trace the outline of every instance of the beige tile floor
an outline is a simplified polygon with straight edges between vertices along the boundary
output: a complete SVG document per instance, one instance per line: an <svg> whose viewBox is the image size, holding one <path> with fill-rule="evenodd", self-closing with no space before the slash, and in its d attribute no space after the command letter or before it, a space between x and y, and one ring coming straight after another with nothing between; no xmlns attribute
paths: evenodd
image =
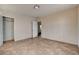
<svg viewBox="0 0 79 59"><path fill-rule="evenodd" d="M55 41L42 38L36 38L32 39L28 39L15 42L13 41L9 41L5 43L4 44L1 48L0 46L0 54L3 55L78 55L79 53L79 48L77 46L63 43Z"/></svg>

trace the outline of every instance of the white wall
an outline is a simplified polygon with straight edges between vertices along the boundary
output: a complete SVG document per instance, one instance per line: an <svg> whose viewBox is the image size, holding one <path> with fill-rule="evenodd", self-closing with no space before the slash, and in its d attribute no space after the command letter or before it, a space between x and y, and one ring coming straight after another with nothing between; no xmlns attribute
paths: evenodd
<svg viewBox="0 0 79 59"><path fill-rule="evenodd" d="M66 10L53 14L48 16L42 17L40 19L42 23L42 37L45 38L46 38L59 41L73 44L78 44L77 41L78 41L77 38L77 23L76 12L76 8L72 9Z"/></svg>
<svg viewBox="0 0 79 59"><path fill-rule="evenodd" d="M14 23L14 35L16 42L18 40L30 38L32 37L32 20L34 20L34 18L21 16L20 17L16 17Z"/></svg>

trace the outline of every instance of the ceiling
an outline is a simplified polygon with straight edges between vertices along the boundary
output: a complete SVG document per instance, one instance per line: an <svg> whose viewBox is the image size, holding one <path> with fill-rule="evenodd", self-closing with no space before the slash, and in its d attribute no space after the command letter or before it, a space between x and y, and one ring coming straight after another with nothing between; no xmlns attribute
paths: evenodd
<svg viewBox="0 0 79 59"><path fill-rule="evenodd" d="M38 9L34 9L33 6L34 8L34 4L0 4L0 12L3 13L11 13L19 15L25 15L35 17L45 16L50 14L53 13L63 10L71 8L73 8L78 5L74 4L39 4L40 8Z"/></svg>

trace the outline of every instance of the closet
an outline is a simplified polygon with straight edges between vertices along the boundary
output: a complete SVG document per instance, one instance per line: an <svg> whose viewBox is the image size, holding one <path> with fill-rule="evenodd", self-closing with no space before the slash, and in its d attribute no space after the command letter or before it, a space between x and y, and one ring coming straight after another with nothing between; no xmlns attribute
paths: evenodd
<svg viewBox="0 0 79 59"><path fill-rule="evenodd" d="M13 40L14 38L14 19L9 17L5 17L4 15L3 20L3 41Z"/></svg>
<svg viewBox="0 0 79 59"><path fill-rule="evenodd" d="M3 43L3 41L14 40L14 18L7 17L3 16L0 16L0 47Z"/></svg>

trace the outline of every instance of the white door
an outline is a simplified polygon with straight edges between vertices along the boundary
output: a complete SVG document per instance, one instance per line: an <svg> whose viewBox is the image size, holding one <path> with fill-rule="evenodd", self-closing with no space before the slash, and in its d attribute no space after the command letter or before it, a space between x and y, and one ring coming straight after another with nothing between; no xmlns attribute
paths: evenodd
<svg viewBox="0 0 79 59"><path fill-rule="evenodd" d="M37 21L33 21L33 25L32 23L33 27L33 37L37 37L38 35L38 22Z"/></svg>
<svg viewBox="0 0 79 59"><path fill-rule="evenodd" d="M3 43L3 19L1 15L0 18L0 47Z"/></svg>

